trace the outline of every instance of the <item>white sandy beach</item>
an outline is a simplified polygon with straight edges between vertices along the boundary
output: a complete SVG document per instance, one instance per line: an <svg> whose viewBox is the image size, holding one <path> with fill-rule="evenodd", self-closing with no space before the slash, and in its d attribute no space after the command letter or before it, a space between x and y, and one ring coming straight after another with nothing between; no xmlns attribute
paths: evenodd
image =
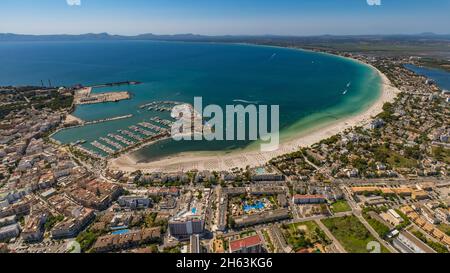
<svg viewBox="0 0 450 273"><path fill-rule="evenodd" d="M377 69L372 66L380 75L382 79L382 89L381 94L376 102L363 112L357 115L341 119L332 124L317 128L292 140L280 144L279 149L273 152L247 151L236 151L228 154L206 155L199 153L184 153L164 158L154 162L138 163L136 159L132 157L130 153L121 156L115 159L111 159L108 164L111 169L126 171L133 171L140 170L144 172L168 172L166 173L193 170L191 169L204 170L229 170L235 167L241 168L259 166L264 164L274 157L295 151L300 147L306 147L339 133L349 128L356 126L365 126L377 115L383 111L382 108L386 102L392 102L400 91L391 84L388 78Z"/></svg>

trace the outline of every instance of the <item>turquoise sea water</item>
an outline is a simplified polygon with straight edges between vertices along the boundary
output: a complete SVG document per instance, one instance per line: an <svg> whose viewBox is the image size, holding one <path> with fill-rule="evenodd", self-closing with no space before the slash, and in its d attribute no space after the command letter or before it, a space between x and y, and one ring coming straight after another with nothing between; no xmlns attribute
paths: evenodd
<svg viewBox="0 0 450 273"><path fill-rule="evenodd" d="M84 147L95 150L89 142L148 119L155 114L140 110L138 106L156 100L169 100L193 103L194 96L203 96L203 105L212 104L224 105L237 104L241 101L280 106L280 125L283 141L320 124L332 122L340 118L359 113L376 100L380 94L381 80L377 72L369 67L348 59L313 52L282 48L235 44L136 41L103 41L99 42L50 42L0 43L0 85L40 85L42 79L45 83L50 79L53 85L73 85L79 83L86 85L132 80L141 81L142 85L95 89L94 92L117 91L129 91L134 95L131 100L112 103L78 106L74 114L85 120L94 120L133 113L132 118L61 131L53 137L66 144L82 139L87 141ZM164 140L135 152L135 156L144 161L183 152L201 151L216 152L227 152L248 147L249 141L182 141Z"/></svg>

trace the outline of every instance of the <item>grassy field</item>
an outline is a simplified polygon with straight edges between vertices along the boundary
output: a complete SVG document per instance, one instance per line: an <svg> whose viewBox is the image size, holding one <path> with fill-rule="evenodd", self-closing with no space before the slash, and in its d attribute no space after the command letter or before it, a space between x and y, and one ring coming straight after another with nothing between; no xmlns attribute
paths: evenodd
<svg viewBox="0 0 450 273"><path fill-rule="evenodd" d="M445 149L441 147L432 147L432 154L435 158L448 164L450 164L450 151L449 149Z"/></svg>
<svg viewBox="0 0 450 273"><path fill-rule="evenodd" d="M449 253L448 249L443 244L439 243L427 238L423 233L415 229L411 231L413 235L429 246L438 253Z"/></svg>
<svg viewBox="0 0 450 273"><path fill-rule="evenodd" d="M305 248L309 248L314 246L314 244L319 243L326 245L330 243L330 240L319 227L314 221L306 221L308 222L303 222L289 225L285 224L281 225L281 230L288 244L292 246L295 251Z"/></svg>
<svg viewBox="0 0 450 273"><path fill-rule="evenodd" d="M257 232L253 230L246 230L248 231L244 231L240 233L240 237L243 238L255 235L257 234Z"/></svg>
<svg viewBox="0 0 450 273"><path fill-rule="evenodd" d="M434 68L450 71L450 61L441 59L431 58L423 58L420 60L420 64L424 66Z"/></svg>
<svg viewBox="0 0 450 273"><path fill-rule="evenodd" d="M267 242L268 246L269 249L271 253L273 253L275 249L268 233L267 230L263 230L262 232L265 240Z"/></svg>
<svg viewBox="0 0 450 273"><path fill-rule="evenodd" d="M363 216L373 229L378 233L381 238L384 238L390 231L389 227L386 226L386 225L374 218L368 213L363 213Z"/></svg>
<svg viewBox="0 0 450 273"><path fill-rule="evenodd" d="M333 213L337 213L351 211L351 208L347 202L348 201L342 200L338 200L340 201L337 201L332 204L331 204L330 208Z"/></svg>
<svg viewBox="0 0 450 273"><path fill-rule="evenodd" d="M371 252L367 250L367 246L369 242L373 241L377 241L369 232L359 220L354 216L346 216L344 217L334 218L330 218L322 220L324 224L330 231L341 243L346 250L351 253L368 253ZM386 253L389 251L382 246L381 247L381 252Z"/></svg>
<svg viewBox="0 0 450 273"><path fill-rule="evenodd" d="M443 232L450 236L450 225L448 224L441 224L437 225L438 228L439 229Z"/></svg>

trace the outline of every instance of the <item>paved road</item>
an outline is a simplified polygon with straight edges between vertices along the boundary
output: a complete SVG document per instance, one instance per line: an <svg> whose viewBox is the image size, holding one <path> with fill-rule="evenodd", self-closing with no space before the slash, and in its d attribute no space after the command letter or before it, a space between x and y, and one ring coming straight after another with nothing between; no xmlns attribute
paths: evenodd
<svg viewBox="0 0 450 273"><path fill-rule="evenodd" d="M360 213L355 213L355 215L366 228L375 238L377 240L386 248L392 253L398 253L398 251L389 244L382 239L379 235L372 227L364 218Z"/></svg>
<svg viewBox="0 0 450 273"><path fill-rule="evenodd" d="M288 253L292 252L292 248L288 245L286 245L286 242L283 240L285 239L280 237L283 236L280 232L278 228L279 227L273 227L275 230L275 228L278 229L278 232L273 231L272 233L276 238L277 244L279 249L281 249L284 253ZM282 242L284 241L284 245Z"/></svg>
<svg viewBox="0 0 450 273"><path fill-rule="evenodd" d="M347 252L341 244L328 229L319 219L316 219L315 221L316 223L324 232L333 242L333 243L337 249L340 253L347 253Z"/></svg>
<svg viewBox="0 0 450 273"><path fill-rule="evenodd" d="M316 165L307 159L307 157L303 155L303 158L305 161L307 163L311 166L317 170L321 169Z"/></svg>
<svg viewBox="0 0 450 273"><path fill-rule="evenodd" d="M341 188L346 196L347 201L351 208L353 213L375 238L392 253L398 253L398 251L393 247L382 239L379 235L366 220L362 217L361 210L348 193L345 186L341 187Z"/></svg>
<svg viewBox="0 0 450 273"><path fill-rule="evenodd" d="M391 185L394 184L410 185L419 183L424 182L429 182L442 183L446 182L446 179L439 178L433 177L419 177L414 179L396 178L385 178L375 179L359 178L339 179L333 180L333 183L338 184L342 184L349 185L354 184L355 186L361 184L387 184Z"/></svg>
<svg viewBox="0 0 450 273"><path fill-rule="evenodd" d="M295 219L288 222L288 223L292 224L295 223L299 223L303 222L312 221L329 218L336 218L341 217L348 216L352 215L352 212L350 211L346 212L343 212L337 213L332 216L319 215L315 216L308 217Z"/></svg>

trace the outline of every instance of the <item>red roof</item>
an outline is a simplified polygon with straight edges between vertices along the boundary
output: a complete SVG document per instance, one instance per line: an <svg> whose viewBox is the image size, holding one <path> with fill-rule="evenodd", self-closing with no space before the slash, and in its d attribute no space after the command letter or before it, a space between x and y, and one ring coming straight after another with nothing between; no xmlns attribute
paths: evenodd
<svg viewBox="0 0 450 273"><path fill-rule="evenodd" d="M299 250L295 253L311 253L311 252L308 248L304 248Z"/></svg>
<svg viewBox="0 0 450 273"><path fill-rule="evenodd" d="M256 235L248 237L241 239L235 240L230 242L230 247L231 251L235 251L243 248L247 248L253 246L261 244L261 240L259 235Z"/></svg>
<svg viewBox="0 0 450 273"><path fill-rule="evenodd" d="M324 199L327 198L323 195L301 195L297 194L293 196L295 197L293 198L298 199L305 199L316 198L320 198Z"/></svg>

